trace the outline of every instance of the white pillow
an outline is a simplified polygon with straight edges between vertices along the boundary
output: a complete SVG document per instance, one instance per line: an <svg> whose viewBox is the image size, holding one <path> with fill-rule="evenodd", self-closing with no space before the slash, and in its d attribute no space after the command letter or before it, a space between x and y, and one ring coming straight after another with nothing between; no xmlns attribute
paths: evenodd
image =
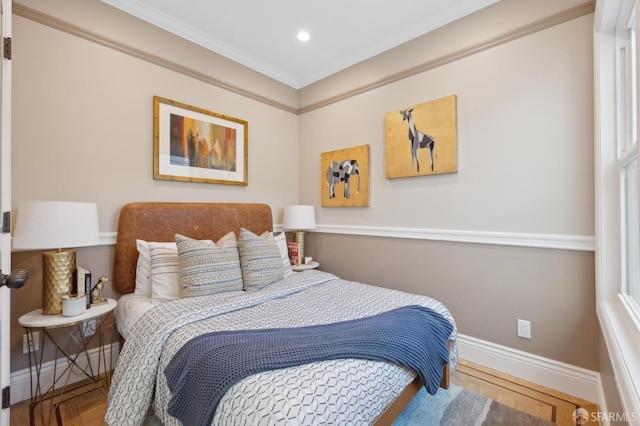
<svg viewBox="0 0 640 426"><path fill-rule="evenodd" d="M165 242L149 242L151 281L151 298L154 303L160 301L180 299L181 290L179 284L179 266L176 242L169 243Z"/></svg>
<svg viewBox="0 0 640 426"><path fill-rule="evenodd" d="M138 259L137 263L134 294L137 295L152 298L152 292L151 265L149 242L137 238L136 243L138 254ZM152 242L156 246L161 246L171 248L176 248L175 242Z"/></svg>
<svg viewBox="0 0 640 426"><path fill-rule="evenodd" d="M148 242L137 238L136 243L138 253L138 257L136 269L135 286L134 295L143 296L151 298L151 281L150 258Z"/></svg>
<svg viewBox="0 0 640 426"><path fill-rule="evenodd" d="M286 236L284 232L281 232L280 234L273 236L276 241L282 258L284 274L284 277L287 277L293 274L293 271L291 265L290 259L288 254L288 250Z"/></svg>

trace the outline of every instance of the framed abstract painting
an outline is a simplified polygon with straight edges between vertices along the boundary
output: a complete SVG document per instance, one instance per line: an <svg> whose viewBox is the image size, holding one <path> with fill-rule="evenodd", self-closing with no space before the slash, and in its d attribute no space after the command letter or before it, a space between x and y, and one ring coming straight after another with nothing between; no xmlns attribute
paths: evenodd
<svg viewBox="0 0 640 426"><path fill-rule="evenodd" d="M248 125L247 121L155 96L153 100L153 132L154 178L159 179L236 185L248 185Z"/></svg>

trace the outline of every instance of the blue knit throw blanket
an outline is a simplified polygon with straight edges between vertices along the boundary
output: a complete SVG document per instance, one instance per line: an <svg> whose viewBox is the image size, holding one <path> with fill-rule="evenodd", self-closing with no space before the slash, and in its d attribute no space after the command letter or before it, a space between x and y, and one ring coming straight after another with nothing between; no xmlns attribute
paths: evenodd
<svg viewBox="0 0 640 426"><path fill-rule="evenodd" d="M260 372L290 367L318 361L350 358L392 362L415 370L429 393L435 394L439 386L444 366L449 359L447 342L453 327L444 317L429 308L413 305L399 308L376 315L359 319L329 324L303 327L216 332L199 336L191 340L177 352L164 371L172 396L167 411L186 425L210 425L219 401L229 388L241 379Z"/></svg>

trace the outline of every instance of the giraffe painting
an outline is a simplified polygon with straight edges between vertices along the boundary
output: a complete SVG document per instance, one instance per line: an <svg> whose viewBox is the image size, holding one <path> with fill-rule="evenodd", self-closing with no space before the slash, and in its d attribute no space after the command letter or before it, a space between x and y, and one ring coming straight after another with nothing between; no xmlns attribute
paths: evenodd
<svg viewBox="0 0 640 426"><path fill-rule="evenodd" d="M407 120L409 127L408 136L410 145L412 161L411 164L411 168L413 171L413 164L415 160L418 173L420 171L420 167L418 155L418 148L428 148L431 167L432 172L434 168L433 152L435 147L435 141L433 137L417 130L416 126L411 114L414 109L406 109L399 112L403 121Z"/></svg>
<svg viewBox="0 0 640 426"><path fill-rule="evenodd" d="M385 133L386 175L388 179L438 174L453 173L457 172L457 98L455 94L445 97L416 105L397 109L385 114Z"/></svg>

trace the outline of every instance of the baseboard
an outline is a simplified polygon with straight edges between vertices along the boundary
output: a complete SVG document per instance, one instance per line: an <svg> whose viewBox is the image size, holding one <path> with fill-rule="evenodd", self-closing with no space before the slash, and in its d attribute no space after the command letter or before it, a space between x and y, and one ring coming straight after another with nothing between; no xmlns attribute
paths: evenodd
<svg viewBox="0 0 640 426"><path fill-rule="evenodd" d="M593 402L601 406L602 387L599 373L504 346L468 336L459 335L458 342L458 353L460 358L494 369L507 374Z"/></svg>
<svg viewBox="0 0 640 426"><path fill-rule="evenodd" d="M10 381L11 391L10 399L12 405L32 398L31 397L30 371L28 367L24 369L11 373ZM41 385L43 389L49 389L53 382L54 364L54 360L43 363L41 370ZM105 346L106 365L113 369L119 353L119 343L114 343L109 346ZM72 372L75 368L69 370L62 378L59 383L63 384L68 375L68 385L73 383L86 379L86 376L80 372ZM99 348L95 348L88 351L89 357L93 370L97 372ZM65 369L69 364L65 357L64 359L58 359L57 366L58 372ZM83 358L79 357L77 362L81 363Z"/></svg>

